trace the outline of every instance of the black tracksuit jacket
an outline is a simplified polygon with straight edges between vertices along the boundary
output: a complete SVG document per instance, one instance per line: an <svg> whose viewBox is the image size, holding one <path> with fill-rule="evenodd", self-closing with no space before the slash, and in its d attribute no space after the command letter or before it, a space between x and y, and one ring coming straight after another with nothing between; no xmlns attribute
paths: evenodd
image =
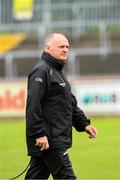
<svg viewBox="0 0 120 180"><path fill-rule="evenodd" d="M84 131L86 125L90 124L90 120L86 118L85 114L81 109L77 107L77 102L75 96L71 92L71 88L65 76L62 71L64 65L60 62L45 52L43 52L40 63L37 66L30 74L28 78L28 87L26 111L26 137L27 141L28 155L33 156L40 156L41 152L38 146L35 145L36 141L36 138L44 136L48 137L50 148L62 148L66 149L72 146L72 126L74 126L78 132Z"/></svg>

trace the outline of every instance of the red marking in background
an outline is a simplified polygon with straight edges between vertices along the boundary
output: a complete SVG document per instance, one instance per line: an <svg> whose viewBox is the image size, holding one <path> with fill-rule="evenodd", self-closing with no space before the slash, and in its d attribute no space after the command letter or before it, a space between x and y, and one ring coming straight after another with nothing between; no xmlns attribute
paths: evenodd
<svg viewBox="0 0 120 180"><path fill-rule="evenodd" d="M15 94L13 94L10 90L6 90L1 96L0 94L0 110L6 110L4 109L8 110L13 109L17 110L21 110L25 108L25 92L24 90L20 90Z"/></svg>

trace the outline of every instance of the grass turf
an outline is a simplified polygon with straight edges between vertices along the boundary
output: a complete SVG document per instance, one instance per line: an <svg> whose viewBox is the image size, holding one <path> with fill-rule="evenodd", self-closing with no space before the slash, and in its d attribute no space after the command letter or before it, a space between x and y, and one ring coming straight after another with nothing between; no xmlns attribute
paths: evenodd
<svg viewBox="0 0 120 180"><path fill-rule="evenodd" d="M72 161L73 167L76 173L78 179L85 180L90 179L92 180L97 179L101 180L114 179L120 179L120 122L120 118L110 117L111 118L105 117L99 118L93 118L92 122L97 128L99 132L97 139L89 139L87 134L83 133L79 133L73 130L73 147L69 150L69 154ZM0 123L0 179L8 179L20 173L27 165L29 161L29 157L26 156L27 152L26 153L25 130L25 122L22 120L10 121L12 120L1 120ZM24 179L24 175L17 179Z"/></svg>

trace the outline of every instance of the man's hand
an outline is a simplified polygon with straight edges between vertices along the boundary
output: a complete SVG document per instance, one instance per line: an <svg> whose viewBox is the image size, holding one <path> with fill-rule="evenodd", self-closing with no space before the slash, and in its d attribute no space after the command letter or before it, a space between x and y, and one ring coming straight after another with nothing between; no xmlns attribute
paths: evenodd
<svg viewBox="0 0 120 180"><path fill-rule="evenodd" d="M48 140L46 136L38 138L36 140L36 146L39 146L41 151L45 150L49 148L49 145Z"/></svg>
<svg viewBox="0 0 120 180"><path fill-rule="evenodd" d="M85 132L86 132L90 135L89 138L96 138L97 134L97 132L96 128L90 125L87 125L85 128Z"/></svg>

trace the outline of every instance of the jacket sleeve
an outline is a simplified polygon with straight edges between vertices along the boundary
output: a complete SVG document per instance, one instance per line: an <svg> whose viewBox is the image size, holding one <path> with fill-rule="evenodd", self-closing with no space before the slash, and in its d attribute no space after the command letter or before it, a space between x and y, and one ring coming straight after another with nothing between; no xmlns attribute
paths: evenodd
<svg viewBox="0 0 120 180"><path fill-rule="evenodd" d="M86 126L90 124L90 120L88 119L87 118L84 113L77 105L77 101L74 95L72 93L72 124L75 128L76 130L80 132L84 131Z"/></svg>
<svg viewBox="0 0 120 180"><path fill-rule="evenodd" d="M35 138L41 137L46 135L46 133L43 116L42 115L42 108L45 98L45 97L47 90L47 73L41 68L42 69L38 69L29 76L28 81L28 94L27 98L26 113L26 132L28 136L31 136Z"/></svg>

